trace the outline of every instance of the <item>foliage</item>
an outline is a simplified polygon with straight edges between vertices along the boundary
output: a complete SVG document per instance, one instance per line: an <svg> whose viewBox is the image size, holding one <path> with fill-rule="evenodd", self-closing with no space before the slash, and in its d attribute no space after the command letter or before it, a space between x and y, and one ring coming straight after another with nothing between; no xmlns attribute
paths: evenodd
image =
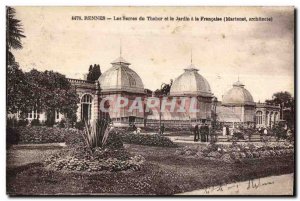
<svg viewBox="0 0 300 201"><path fill-rule="evenodd" d="M244 134L241 132L238 131L233 133L233 138L237 139L235 140L240 140L240 139L244 140Z"/></svg>
<svg viewBox="0 0 300 201"><path fill-rule="evenodd" d="M179 149L174 152L178 155L182 155L186 156L197 157L215 160L220 160L231 163L234 162L240 162L251 159L260 158L281 157L292 156L294 153L294 148L293 144L286 142L275 142L271 143L265 143L261 145L253 144L249 143L245 144L239 144L233 143L232 145L220 144L211 144L205 147L206 148L200 147L184 147Z"/></svg>
<svg viewBox="0 0 300 201"><path fill-rule="evenodd" d="M30 122L26 119L20 119L18 122L18 126L23 127L28 125L29 123Z"/></svg>
<svg viewBox="0 0 300 201"><path fill-rule="evenodd" d="M27 95L28 94L29 94L30 89L24 74L20 68L19 70L19 66L17 62L12 64L8 64L7 69L7 86L6 84L7 92L7 112L10 113L15 113L19 110L25 110L27 107L28 102Z"/></svg>
<svg viewBox="0 0 300 201"><path fill-rule="evenodd" d="M66 120L62 119L58 124L58 127L61 128L65 128L66 126Z"/></svg>
<svg viewBox="0 0 300 201"><path fill-rule="evenodd" d="M171 147L177 147L177 145L175 144L168 138L157 134L153 135L134 134L130 133L125 133L121 134L123 142L126 143L131 144L135 144L152 146Z"/></svg>
<svg viewBox="0 0 300 201"><path fill-rule="evenodd" d="M170 83L171 84L162 83L161 88L162 89L158 89L155 91L155 95L169 95L171 87L173 83L173 81L171 78Z"/></svg>
<svg viewBox="0 0 300 201"><path fill-rule="evenodd" d="M70 156L62 157L59 155L53 155L46 160L46 164L52 168L56 170L80 171L96 172L101 171L109 171L113 172L126 170L130 169L139 170L145 159L141 156L134 156L124 160L116 158L111 158L97 159L93 158L89 159L82 159Z"/></svg>
<svg viewBox="0 0 300 201"><path fill-rule="evenodd" d="M83 130L85 126L85 123L82 121L77 122L75 124L75 128L81 130Z"/></svg>
<svg viewBox="0 0 300 201"><path fill-rule="evenodd" d="M16 127L15 129L19 134L19 143L23 144L26 143L31 143L35 144L36 143L57 143L64 142L65 140L65 136L67 135L71 135L76 136L76 130L68 129L62 129L53 127L39 126L30 126L26 127Z"/></svg>
<svg viewBox="0 0 300 201"><path fill-rule="evenodd" d="M18 130L18 129L10 127L7 127L6 130L6 142L7 148L11 146L9 145L18 144L19 140L20 134Z"/></svg>
<svg viewBox="0 0 300 201"><path fill-rule="evenodd" d="M13 128L17 126L18 126L18 120L17 119L13 117L14 118L7 118L6 125L7 129L8 127Z"/></svg>
<svg viewBox="0 0 300 201"><path fill-rule="evenodd" d="M271 100L266 100L266 103L270 105L280 105L280 117L287 121L286 122L289 128L294 128L294 124L295 106L295 101L291 94L289 92L283 91L285 92L278 92L274 94ZM282 113L283 113L283 117L282 118Z"/></svg>
<svg viewBox="0 0 300 201"><path fill-rule="evenodd" d="M22 49L22 46L21 39L25 37L22 26L21 21L19 20L15 17L16 13L15 9L11 7L7 7L6 12L6 57L7 65L12 65L15 63L15 59L14 56L11 51L13 49Z"/></svg>
<svg viewBox="0 0 300 201"><path fill-rule="evenodd" d="M41 124L39 120L40 119L34 119L30 122L31 126L40 126Z"/></svg>
<svg viewBox="0 0 300 201"><path fill-rule="evenodd" d="M30 90L27 94L27 111L34 109L38 111L46 111L47 117L47 125L51 126L54 124L55 112L58 111L63 114L64 114L66 118L72 121L76 121L76 112L78 107L77 104L79 102L79 98L75 90L71 85L71 83L67 80L65 76L61 74L56 72L50 71L41 72L34 69L29 72L25 73L26 79Z"/></svg>
<svg viewBox="0 0 300 201"><path fill-rule="evenodd" d="M277 124L273 126L272 129L272 133L274 133L278 140L279 139L286 139L287 137L287 132L282 125L278 124Z"/></svg>
<svg viewBox="0 0 300 201"><path fill-rule="evenodd" d="M85 128L83 137L86 144L93 152L93 149L97 147L101 147L105 145L110 131L111 131L111 128L109 126L109 122L104 119L100 120L95 120L89 125L86 121L85 124Z"/></svg>
<svg viewBox="0 0 300 201"><path fill-rule="evenodd" d="M89 70L89 72L87 76L87 80L90 81L94 81L99 80L97 79L101 76L101 72L100 65L94 64L94 66L92 65L90 65Z"/></svg>

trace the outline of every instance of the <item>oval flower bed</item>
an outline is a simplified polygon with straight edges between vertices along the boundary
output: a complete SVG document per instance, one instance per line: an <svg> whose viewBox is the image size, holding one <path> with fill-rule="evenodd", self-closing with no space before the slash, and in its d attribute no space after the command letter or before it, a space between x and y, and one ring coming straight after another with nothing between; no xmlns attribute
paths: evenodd
<svg viewBox="0 0 300 201"><path fill-rule="evenodd" d="M45 162L46 166L51 169L57 170L76 171L98 172L99 171L121 171L130 169L135 170L140 170L141 167L145 160L141 155L133 156L125 150L122 142L120 138L117 133L111 133L108 138L106 145L103 147L98 147L92 150L88 149L85 144L81 135L77 135L67 136L67 144L70 148L63 150L58 154L50 156Z"/></svg>
<svg viewBox="0 0 300 201"><path fill-rule="evenodd" d="M292 144L284 142L274 142L272 143L268 143L261 145L249 144L251 143L245 144L234 144L230 145L216 144L211 144L204 148L198 147L187 147L187 146L177 150L176 154L188 157L196 157L214 160L221 160L225 162L240 162L244 160L264 158L272 157L276 157L293 156L294 152L294 147Z"/></svg>
<svg viewBox="0 0 300 201"><path fill-rule="evenodd" d="M68 156L62 157L58 155L53 155L44 162L48 165L48 167L52 168L56 170L81 171L95 172L102 171L106 170L107 171L119 171L131 169L134 170L140 170L141 166L144 162L144 158L141 156L136 156L130 157L127 159L109 158L95 159L97 158L83 159L77 158L73 156Z"/></svg>

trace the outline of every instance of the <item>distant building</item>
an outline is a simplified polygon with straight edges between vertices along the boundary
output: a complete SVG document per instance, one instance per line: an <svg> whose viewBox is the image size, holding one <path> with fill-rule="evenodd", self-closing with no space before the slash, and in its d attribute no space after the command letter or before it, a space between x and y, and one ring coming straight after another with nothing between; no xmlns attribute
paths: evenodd
<svg viewBox="0 0 300 201"><path fill-rule="evenodd" d="M266 103L256 103L256 111L255 116L256 126L259 127L271 127L273 126L280 121L280 106L267 105Z"/></svg>
<svg viewBox="0 0 300 201"><path fill-rule="evenodd" d="M271 106L264 103L255 103L251 94L245 87L245 85L238 80L238 81L233 84L233 87L224 94L221 103L217 104L216 108L216 112L217 120L218 121L224 124L227 124L233 127L236 125L241 125L251 127L271 127L280 120L278 115L280 110L280 106Z"/></svg>
<svg viewBox="0 0 300 201"><path fill-rule="evenodd" d="M112 67L105 72L95 81L91 81L75 79L68 79L78 94L80 99L77 112L77 121L89 121L101 118L109 118L113 122L115 126L127 127L133 124L140 127L147 126L157 126L161 121L166 127L179 126L188 126L205 123L210 124L215 121L232 126L238 125L262 127L271 127L280 120L279 115L280 108L277 106L272 106L261 103L255 103L251 94L240 81L235 82L232 88L227 91L223 97L222 102L218 102L214 97L209 84L207 80L198 72L199 70L192 64L185 68L183 73L175 79L171 87L169 95L165 96L155 97L153 92L148 89L145 89L142 80L136 72L129 67L130 63L120 56L119 58L112 62ZM129 110L130 106L135 104L136 97L140 98L144 110L145 108L145 102L154 99L159 99L160 103L147 111L145 110L141 111L137 109ZM160 112L162 107L161 102L163 99L170 100L176 100L175 105L176 109L183 107L186 112L181 112L175 111L171 112L167 110ZM38 114L35 110L28 114L28 120L39 119L44 122L46 118L45 113ZM108 110L108 108L112 108L116 102L124 100L125 97L128 101L128 105L124 107ZM58 111L55 112L55 120L57 123L65 117ZM188 107L194 107L198 112L191 112ZM169 104L166 108L170 108Z"/></svg>

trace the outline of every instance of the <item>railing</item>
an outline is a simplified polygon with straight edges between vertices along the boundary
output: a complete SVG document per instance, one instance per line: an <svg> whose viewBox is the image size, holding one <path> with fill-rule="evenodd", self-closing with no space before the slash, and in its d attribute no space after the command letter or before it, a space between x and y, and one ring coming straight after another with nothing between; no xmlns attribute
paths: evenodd
<svg viewBox="0 0 300 201"><path fill-rule="evenodd" d="M79 79L67 78L69 82L73 83L82 84L95 84L95 82L93 81L83 80Z"/></svg>

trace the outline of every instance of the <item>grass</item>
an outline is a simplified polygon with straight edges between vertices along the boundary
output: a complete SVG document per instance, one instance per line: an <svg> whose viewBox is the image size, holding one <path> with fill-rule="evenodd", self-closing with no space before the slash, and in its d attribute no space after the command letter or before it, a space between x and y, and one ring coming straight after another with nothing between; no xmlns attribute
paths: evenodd
<svg viewBox="0 0 300 201"><path fill-rule="evenodd" d="M11 158L15 153L19 156L21 151L23 155L20 157L15 157L14 163L20 162L21 165L7 166L7 193L11 195L54 195L86 194L131 195L135 194L144 195L170 195L194 190L211 186L263 177L267 176L285 174L294 172L294 163L293 158L266 159L237 164L230 164L208 160L192 158L187 158L175 155L176 148L154 147L128 144L125 146L131 153L143 155L147 161L141 171L109 172L93 173L71 172L61 172L48 170L41 166L42 159L48 155L49 151L42 150L43 154L39 156L41 160L36 160L37 156L28 155L32 149L14 150L9 150ZM25 160L22 156L28 159L29 163L21 163ZM22 158L19 162L18 159Z"/></svg>

